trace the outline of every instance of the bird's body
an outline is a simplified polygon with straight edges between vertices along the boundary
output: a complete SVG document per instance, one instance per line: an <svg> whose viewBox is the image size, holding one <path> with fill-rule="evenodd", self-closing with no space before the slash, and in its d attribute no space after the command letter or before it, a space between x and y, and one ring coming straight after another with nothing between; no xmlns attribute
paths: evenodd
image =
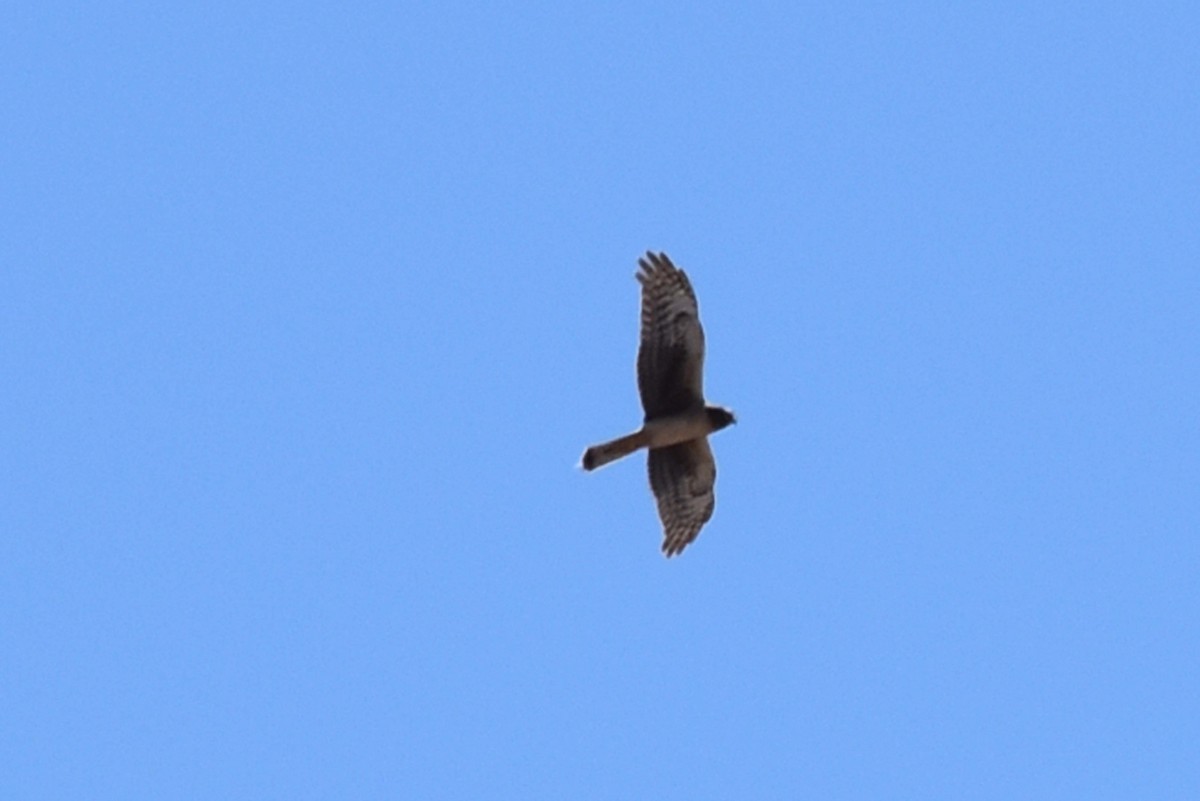
<svg viewBox="0 0 1200 801"><path fill-rule="evenodd" d="M637 364L638 384L645 416L641 430L586 450L581 465L589 471L643 448L649 448L648 466L651 488L654 493L664 530L663 552L668 556L676 555L695 539L703 525L711 518L715 504L714 486L717 469L706 436L735 422L733 414L724 408L704 404L703 392L704 333L699 321L697 301L686 274L674 266L665 254L648 253L639 263L641 268L637 277L642 286L641 335Z"/></svg>

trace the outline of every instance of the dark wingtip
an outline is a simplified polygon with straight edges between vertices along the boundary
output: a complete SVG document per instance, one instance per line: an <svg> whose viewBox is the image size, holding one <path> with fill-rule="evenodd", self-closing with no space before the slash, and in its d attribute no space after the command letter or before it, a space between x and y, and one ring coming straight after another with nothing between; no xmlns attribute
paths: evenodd
<svg viewBox="0 0 1200 801"><path fill-rule="evenodd" d="M586 471L592 471L595 467L595 456L593 448L589 447L585 452L582 458L581 463L582 468Z"/></svg>
<svg viewBox="0 0 1200 801"><path fill-rule="evenodd" d="M644 256L639 258L638 262L640 269L638 276L639 280L649 276L656 271L664 268L675 269L673 264L665 252L655 252L651 250L647 250Z"/></svg>

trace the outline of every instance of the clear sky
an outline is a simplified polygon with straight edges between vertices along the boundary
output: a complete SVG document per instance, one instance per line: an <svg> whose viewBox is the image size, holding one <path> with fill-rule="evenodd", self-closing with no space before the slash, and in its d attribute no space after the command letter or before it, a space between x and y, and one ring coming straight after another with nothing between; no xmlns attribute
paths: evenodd
<svg viewBox="0 0 1200 801"><path fill-rule="evenodd" d="M4 799L1197 799L1200 791L1200 11L1189 3L165 4L18 2L0 14L0 789ZM641 455L587 475L576 467L585 445L636 428L637 256L664 249L693 279L708 339L706 392L740 419L712 440L719 467L716 514L691 549L667 562Z"/></svg>

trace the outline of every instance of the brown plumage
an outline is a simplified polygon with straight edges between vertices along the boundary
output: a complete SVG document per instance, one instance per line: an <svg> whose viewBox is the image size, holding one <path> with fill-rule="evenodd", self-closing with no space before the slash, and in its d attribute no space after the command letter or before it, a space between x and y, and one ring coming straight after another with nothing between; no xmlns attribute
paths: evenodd
<svg viewBox="0 0 1200 801"><path fill-rule="evenodd" d="M651 488L655 496L664 531L663 552L669 557L681 552L696 536L714 512L716 467L706 436L735 422L733 414L724 408L706 405L703 396L703 366L705 343L694 292L686 274L674 266L666 254L649 252L639 262L638 279L642 286L641 333L637 364L638 387L645 415L643 427L635 433L586 449L581 465L589 471L643 448L649 448L648 467Z"/></svg>

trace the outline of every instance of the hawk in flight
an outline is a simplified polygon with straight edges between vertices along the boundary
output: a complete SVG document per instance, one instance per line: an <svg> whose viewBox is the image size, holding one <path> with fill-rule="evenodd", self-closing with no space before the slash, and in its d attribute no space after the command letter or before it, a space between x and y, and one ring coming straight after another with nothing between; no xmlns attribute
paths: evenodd
<svg viewBox="0 0 1200 801"><path fill-rule="evenodd" d="M736 422L733 413L725 408L705 405L702 383L705 344L695 294L685 272L675 267L665 253L648 253L639 262L640 269L636 276L642 287L640 342L637 363L638 388L645 414L643 427L636 432L586 449L581 466L588 471L647 447L649 478L664 530L663 552L668 558L679 553L693 541L714 512L716 465L706 436Z"/></svg>

